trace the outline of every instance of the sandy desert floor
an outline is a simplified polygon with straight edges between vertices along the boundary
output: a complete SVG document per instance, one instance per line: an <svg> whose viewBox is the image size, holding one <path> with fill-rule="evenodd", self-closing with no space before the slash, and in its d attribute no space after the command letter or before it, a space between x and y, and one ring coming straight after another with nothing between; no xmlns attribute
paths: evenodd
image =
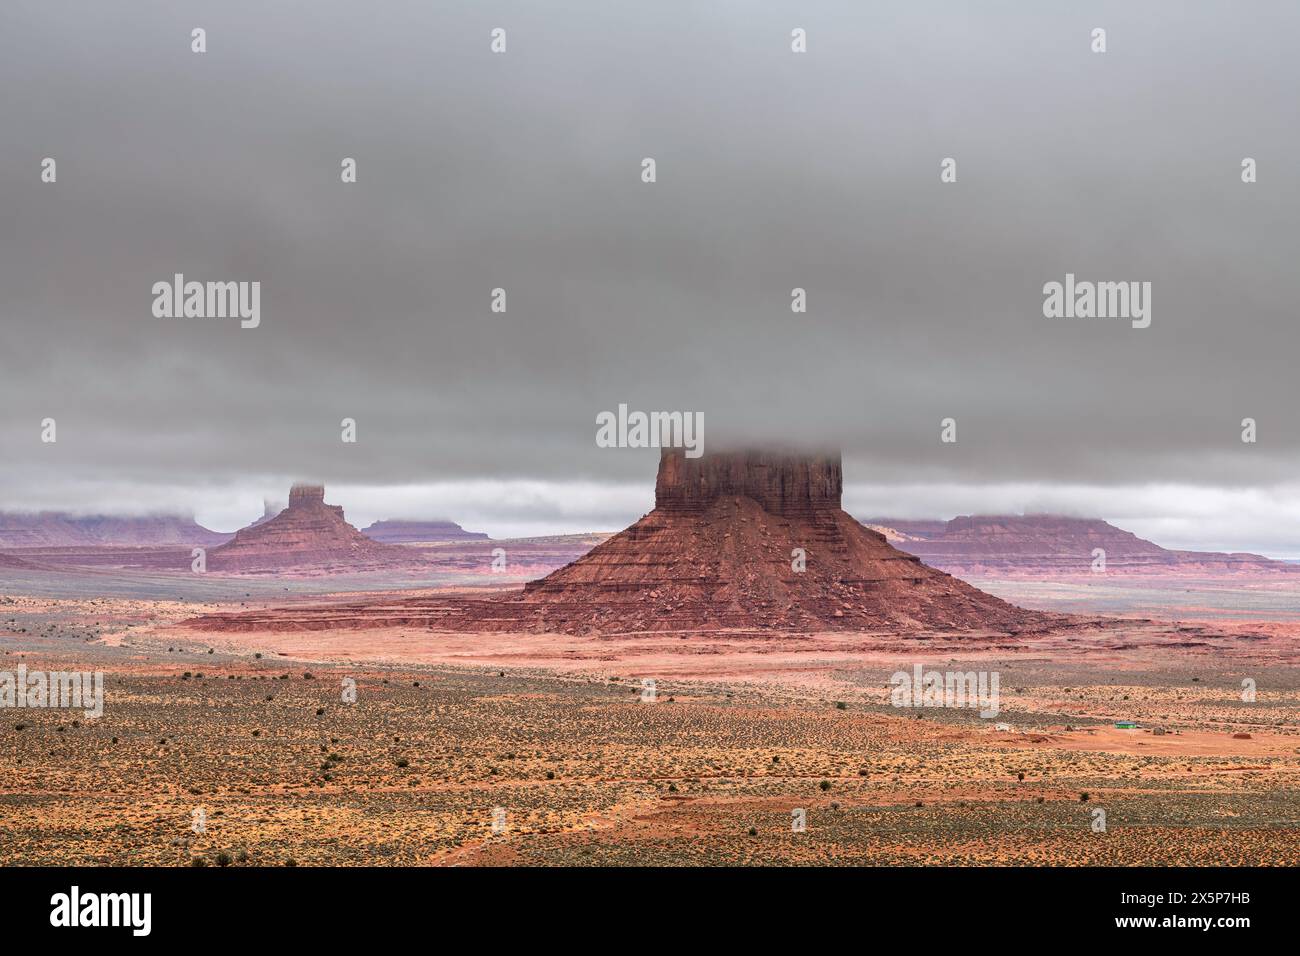
<svg viewBox="0 0 1300 956"><path fill-rule="evenodd" d="M619 638L432 633L413 630L211 633L179 624L199 612L240 607L232 600L63 599L0 596L0 669L81 669L105 672L105 713L95 720L71 710L5 710L0 728L0 864L412 865L997 864L1300 864L1300 624L1251 620L1145 622L1037 642L950 636L920 641L895 635L637 635ZM964 708L899 709L889 703L889 675L916 665L999 673L1001 693L996 721ZM1258 687L1254 703L1241 700L1247 677ZM355 681L356 703L343 701L344 681ZM642 701L645 679L655 681L655 702ZM795 810L806 814L806 832L792 830ZM194 810L202 809L205 833L194 833Z"/></svg>

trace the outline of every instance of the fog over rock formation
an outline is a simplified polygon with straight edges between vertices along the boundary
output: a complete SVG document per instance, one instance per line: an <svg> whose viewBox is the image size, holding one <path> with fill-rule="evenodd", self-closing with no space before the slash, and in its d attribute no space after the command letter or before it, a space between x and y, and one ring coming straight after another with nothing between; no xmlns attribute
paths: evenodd
<svg viewBox="0 0 1300 956"><path fill-rule="evenodd" d="M925 563L959 574L994 572L1057 573L1090 573L1097 548L1105 553L1105 572L1131 573L1154 572L1216 573L1253 572L1300 573L1300 566L1245 552L1232 553L1167 549L1100 519L1040 514L960 516L947 522L880 518L866 519L865 524L882 532L899 548L922 559Z"/></svg>
<svg viewBox="0 0 1300 956"><path fill-rule="evenodd" d="M29 514L0 512L0 548L116 546L124 547L195 546L210 547L218 545L230 539L230 535L210 530L196 523L193 518L179 515L132 516L78 515L61 512L44 512Z"/></svg>
<svg viewBox="0 0 1300 956"><path fill-rule="evenodd" d="M401 520L392 519L376 521L362 529L362 533L376 541L392 544L414 544L432 542L487 540L489 536L485 533L467 531L455 522L444 520Z"/></svg>
<svg viewBox="0 0 1300 956"><path fill-rule="evenodd" d="M705 512L719 497L749 497L772 515L808 517L822 511L839 509L843 487L841 462L839 454L819 456L752 451L707 454L693 459L667 449L662 455L656 482L655 510L688 514Z"/></svg>
<svg viewBox="0 0 1300 956"><path fill-rule="evenodd" d="M522 602L540 607L539 618L549 628L568 630L578 628L654 630L701 627L807 629L901 627L928 629L1015 629L1039 622L1042 616L1022 610L978 590L892 547L882 535L864 527L841 509L842 473L839 455L805 455L751 451L715 453L691 460L675 449L661 455L653 511L576 562L526 586Z"/></svg>

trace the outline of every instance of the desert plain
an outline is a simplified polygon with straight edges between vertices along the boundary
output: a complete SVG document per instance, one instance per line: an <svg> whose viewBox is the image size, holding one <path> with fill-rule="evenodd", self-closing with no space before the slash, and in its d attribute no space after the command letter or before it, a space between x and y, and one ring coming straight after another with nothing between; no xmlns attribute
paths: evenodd
<svg viewBox="0 0 1300 956"><path fill-rule="evenodd" d="M14 569L0 586L0 670L99 670L105 674L102 717L61 708L0 711L0 862L7 865L320 866L853 865L1052 864L1294 865L1300 862L1300 614L1296 585L1271 581L980 581L978 586L1028 607L1080 614L1084 624L1059 634L709 631L584 634L451 633L416 627L296 628L294 607L326 608L387 592L457 595L460 585L414 591L381 575L335 581L66 570L53 590L48 576ZM995 719L967 707L897 708L891 702L891 674L915 667L998 673L1001 691ZM253 631L196 627L206 616L252 612L283 620ZM505 587L484 575L475 595Z"/></svg>

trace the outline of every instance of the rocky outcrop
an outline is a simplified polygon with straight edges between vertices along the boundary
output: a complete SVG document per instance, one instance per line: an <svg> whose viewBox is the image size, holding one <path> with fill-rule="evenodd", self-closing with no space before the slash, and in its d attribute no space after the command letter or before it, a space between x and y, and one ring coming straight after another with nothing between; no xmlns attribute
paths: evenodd
<svg viewBox="0 0 1300 956"><path fill-rule="evenodd" d="M883 536L862 526L841 509L842 470L839 455L804 456L753 451L707 455L693 461L674 449L661 455L654 511L571 565L527 586L521 602L539 607L539 618L549 629L648 630L711 628L980 630L1023 627L1041 619L930 567L889 545Z"/></svg>
<svg viewBox="0 0 1300 956"><path fill-rule="evenodd" d="M325 503L323 486L296 484L290 490L288 507L272 518L239 530L232 541L208 552L207 569L217 571L273 572L308 568L338 572L397 565L416 560L410 550L380 543L367 538L345 520L342 507Z"/></svg>
<svg viewBox="0 0 1300 956"><path fill-rule="evenodd" d="M372 539L383 543L408 545L436 542L452 542L482 540L489 540L486 533L467 531L452 521L382 520L373 523L362 530L363 534Z"/></svg>
<svg viewBox="0 0 1300 956"><path fill-rule="evenodd" d="M1054 515L996 516L961 516L943 524L942 531L921 536L907 531L892 539L897 546L930 564L958 574L1007 573L1042 574L1091 573L1096 548L1105 552L1106 573L1202 573L1207 574L1273 572L1298 573L1300 567L1253 554L1169 550L1101 520ZM874 518L876 526L902 530L909 527L909 522Z"/></svg>

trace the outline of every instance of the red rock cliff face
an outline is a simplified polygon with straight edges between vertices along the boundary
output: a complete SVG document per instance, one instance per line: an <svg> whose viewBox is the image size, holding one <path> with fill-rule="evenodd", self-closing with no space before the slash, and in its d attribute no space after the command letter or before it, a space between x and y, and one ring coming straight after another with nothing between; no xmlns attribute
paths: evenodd
<svg viewBox="0 0 1300 956"><path fill-rule="evenodd" d="M343 510L341 506L324 504L324 487L320 485L295 484L291 486L289 495L288 508L296 510L309 510L315 508L327 509L334 512L341 518L343 517Z"/></svg>
<svg viewBox="0 0 1300 956"><path fill-rule="evenodd" d="M691 460L679 449L665 449L662 455L656 483L656 508L666 512L701 513L720 498L740 496L752 499L770 514L781 516L806 516L840 509L842 486L842 471L840 455L806 456L757 451L710 454Z"/></svg>

